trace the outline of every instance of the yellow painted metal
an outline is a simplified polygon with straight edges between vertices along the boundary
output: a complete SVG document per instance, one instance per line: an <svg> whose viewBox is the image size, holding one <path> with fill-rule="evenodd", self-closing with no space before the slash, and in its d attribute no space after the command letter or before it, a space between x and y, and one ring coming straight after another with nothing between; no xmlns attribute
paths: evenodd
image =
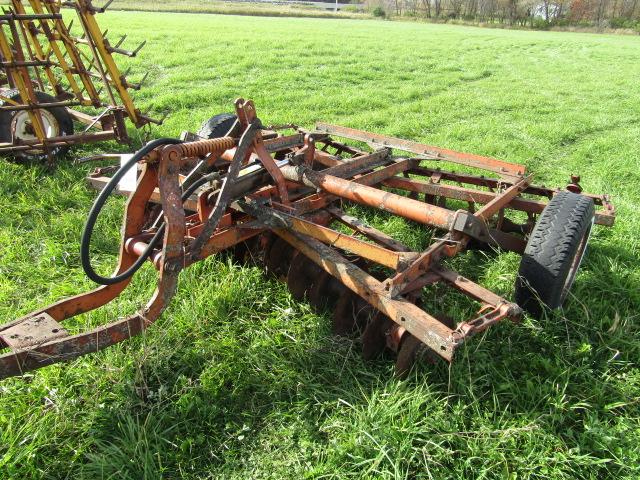
<svg viewBox="0 0 640 480"><path fill-rule="evenodd" d="M46 61L47 57L37 37L34 33L36 27L32 21L27 21L23 31L27 41L32 45L35 52L35 57L41 61ZM45 73L50 84L55 92L59 91L60 87L60 84L55 74L49 66L44 66ZM20 0L12 0L12 5L16 13L26 15L26 11Z"/></svg>
<svg viewBox="0 0 640 480"><path fill-rule="evenodd" d="M121 73L112 56L107 43L96 21L94 11L86 6L88 2L81 0L76 0L78 14L86 34L90 39L89 44L92 49L98 53L104 63L105 71L110 76L106 83L107 88L111 87L108 80L113 84L131 121L137 126L141 126L143 121L139 113L135 108L131 97L126 86L123 82Z"/></svg>
<svg viewBox="0 0 640 480"><path fill-rule="evenodd" d="M63 73L74 95L78 101L82 102L83 98L82 92L75 78L71 72L71 68L67 62L65 56L57 43L56 38L46 20L42 19L40 23L41 28L49 43L51 50L55 56L59 66ZM30 5L36 13L44 13L39 2L30 0Z"/></svg>
<svg viewBox="0 0 640 480"><path fill-rule="evenodd" d="M52 20L41 19L40 22L42 29L49 40L52 48L61 67L70 83L76 97L82 104L89 105L94 104L99 102L99 95L91 79L86 73L83 63L77 50L76 46L67 34L65 33L67 29L62 20L53 20L54 24L53 30L48 22ZM43 3L39 0L28 0L35 13L41 14L50 13L60 13L60 8L50 2L45 1L46 11L43 7ZM86 92L92 101L85 100L82 93L73 75L74 73L79 76ZM66 60L58 44L59 40L63 44L69 56L72 66L71 68Z"/></svg>
<svg viewBox="0 0 640 480"><path fill-rule="evenodd" d="M5 103L8 103L15 106L20 105L20 103L14 100L3 95L0 95L0 100Z"/></svg>
<svg viewBox="0 0 640 480"><path fill-rule="evenodd" d="M72 99L66 105L78 105L102 109L93 115L103 115L111 109L115 110L109 124L113 135L120 141L127 140L126 130L122 128L121 119L127 116L138 129L152 121L136 109L129 91L130 85L124 77L113 57L114 53L128 53L121 49L111 47L98 25L94 14L103 10L94 7L90 0L11 0L11 9L6 12L6 20L0 28L0 48L6 76L5 82L20 92L20 99L8 99L6 94L0 97L8 106L25 107L31 119L34 134L41 143L35 147L46 150L46 138L35 90L50 92L60 103ZM80 38L72 33L62 17L62 10L69 10L75 13L83 33ZM90 124L99 127L103 124L96 121Z"/></svg>
<svg viewBox="0 0 640 480"><path fill-rule="evenodd" d="M9 23L14 42L12 47L3 29L0 29L0 51L6 62L14 62L17 60L24 60L19 42L17 31L14 25L10 19ZM28 71L26 67L20 67L16 69L16 75L13 75L13 80L20 94L21 100L25 103L34 103L27 100L36 98ZM36 135L40 139L44 142L46 139L46 135L42 119L39 113L31 109L29 109L28 114Z"/></svg>

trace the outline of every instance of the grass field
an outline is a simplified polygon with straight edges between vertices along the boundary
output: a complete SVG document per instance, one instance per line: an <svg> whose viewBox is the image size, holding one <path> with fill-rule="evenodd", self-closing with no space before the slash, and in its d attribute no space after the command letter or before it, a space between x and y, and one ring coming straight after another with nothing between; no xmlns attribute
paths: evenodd
<svg viewBox="0 0 640 480"><path fill-rule="evenodd" d="M335 12L312 5L305 5L301 3L282 2L278 3L266 3L245 1L209 0L115 0L110 7L113 10L138 11L167 12L198 13L232 14L243 15L285 17L289 16L300 17L327 18L372 18L370 14L356 11L355 6L346 10Z"/></svg>
<svg viewBox="0 0 640 480"><path fill-rule="evenodd" d="M330 336L329 319L292 300L283 285L264 279L258 269L233 265L223 258L212 258L182 273L178 293L160 321L144 337L65 365L57 365L0 384L0 479L58 478L321 479L366 478L430 479L451 478L638 478L640 474L640 263L638 206L640 195L640 38L494 30L403 23L114 12L101 16L101 27L128 34L131 45L144 38L150 42L139 58L120 62L133 67L132 79L150 71L148 85L136 96L141 109L172 114L153 136L174 136L184 129L196 130L203 119L229 108L236 96L254 99L265 123L295 122L308 127L322 120L525 163L545 185L565 185L570 173L581 172L586 190L611 193L620 214L614 229L598 228L566 310L549 318L496 326L464 347L454 364L421 365L404 382L394 378L389 358L366 364L352 342ZM92 167L73 165L72 158L118 145L79 148L52 176L39 167L2 163L0 170L0 318L9 320L55 300L93 287L81 271L78 252L81 228L94 196L82 179ZM473 253L456 265L467 275L503 295L511 295L518 262L516 255ZM146 268L118 302L77 321L77 327L126 315L144 303L153 289L154 273ZM105 272L115 263L122 201L109 206L94 243L98 261ZM414 226L394 226L410 241L421 234Z"/></svg>

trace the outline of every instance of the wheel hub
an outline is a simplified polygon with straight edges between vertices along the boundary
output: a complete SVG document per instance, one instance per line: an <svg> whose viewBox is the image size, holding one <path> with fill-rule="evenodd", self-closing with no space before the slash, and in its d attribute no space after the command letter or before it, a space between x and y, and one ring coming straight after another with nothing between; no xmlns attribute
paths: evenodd
<svg viewBox="0 0 640 480"><path fill-rule="evenodd" d="M11 123L11 131L14 143L18 143L39 140L36 134L35 128L32 122L28 111L18 111L14 116ZM48 139L60 136L61 132L60 126L56 118L50 111L42 109L36 109L33 114L40 115L45 136ZM37 150L30 150L26 152L32 154L37 152Z"/></svg>

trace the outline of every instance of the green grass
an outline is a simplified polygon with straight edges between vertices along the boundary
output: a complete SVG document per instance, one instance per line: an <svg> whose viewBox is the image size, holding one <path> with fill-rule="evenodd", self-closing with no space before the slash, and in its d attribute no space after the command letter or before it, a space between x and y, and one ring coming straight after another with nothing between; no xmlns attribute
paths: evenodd
<svg viewBox="0 0 640 480"><path fill-rule="evenodd" d="M111 5L110 10L166 12L199 13L209 13L235 15L288 17L339 18L371 18L371 15L357 12L354 8L335 12L307 4L286 2L274 3L264 3L244 1L207 0L116 0Z"/></svg>
<svg viewBox="0 0 640 480"><path fill-rule="evenodd" d="M172 114L152 135L176 135L183 129L195 130L206 116L228 110L236 96L255 99L261 118L268 123L295 122L309 127L318 119L525 163L545 185L565 185L570 173L581 172L586 190L611 193L619 212L614 229L597 228L567 309L551 318L499 325L465 345L454 364L420 365L405 382L393 378L390 358L366 364L351 341L330 337L329 318L315 314L307 304L294 302L283 285L264 279L258 269L232 265L222 257L209 259L182 273L178 293L161 319L145 336L105 351L0 383L0 478L190 478L325 478L510 478L638 478L640 474L640 327L640 266L638 205L640 201L640 38L496 30L401 23L112 12L101 17L101 27L128 34L131 45L144 38L150 41L140 58L121 60L122 67L133 65L132 80L149 70L149 84L136 97L141 109ZM0 318L10 320L37 307L92 287L79 267L78 245L82 224L95 195L82 180L91 168L68 160L50 176L40 167L2 163L0 170ZM518 262L516 255L469 254L455 262L462 272L501 294L511 295ZM154 273L146 268L118 302L76 321L73 328L121 317L146 302L153 287ZM112 202L101 224L94 248L102 269L109 269L117 249L121 202ZM391 221L386 226L419 244L414 228ZM110 144L77 149L71 158L118 147ZM433 303L456 309L464 304L434 293Z"/></svg>

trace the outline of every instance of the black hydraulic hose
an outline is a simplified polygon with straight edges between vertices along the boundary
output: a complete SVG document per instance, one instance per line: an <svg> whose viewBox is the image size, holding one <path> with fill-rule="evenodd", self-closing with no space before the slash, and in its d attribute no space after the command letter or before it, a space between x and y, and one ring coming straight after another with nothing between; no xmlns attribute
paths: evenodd
<svg viewBox="0 0 640 480"><path fill-rule="evenodd" d="M181 199L184 203L197 189L208 182L220 177L218 173L214 171L214 173L205 176L197 180L190 186L184 192L181 197Z"/></svg>
<svg viewBox="0 0 640 480"><path fill-rule="evenodd" d="M202 180L202 176L199 180L197 175L204 175L204 173L208 167L208 163L206 160L202 160L192 169L183 181L181 185L184 191L185 188L188 189L189 193L183 196L182 201L186 200L197 188L192 188L192 183L198 183L198 187L207 182ZM152 225L153 228L157 228L163 220L163 216L161 211Z"/></svg>
<svg viewBox="0 0 640 480"><path fill-rule="evenodd" d="M99 214L109 196L118 184L122 177L144 157L156 148L163 145L180 144L182 140L167 138L161 138L148 143L134 154L132 158L123 165L114 175L97 197L89 213L82 233L80 255L82 268L90 279L101 285L110 285L118 283L132 276L143 264L164 234L164 224L159 227L143 253L126 271L112 277L105 277L98 274L91 265L90 252L91 237Z"/></svg>

